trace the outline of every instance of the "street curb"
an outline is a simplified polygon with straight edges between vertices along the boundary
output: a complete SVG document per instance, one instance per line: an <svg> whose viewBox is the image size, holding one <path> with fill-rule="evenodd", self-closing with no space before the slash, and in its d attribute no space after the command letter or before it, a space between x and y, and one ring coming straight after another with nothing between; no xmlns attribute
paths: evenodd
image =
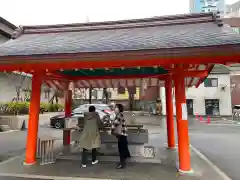
<svg viewBox="0 0 240 180"><path fill-rule="evenodd" d="M19 130L8 130L10 131L0 132L0 134L5 134L14 132L21 131Z"/></svg>
<svg viewBox="0 0 240 180"><path fill-rule="evenodd" d="M53 176L37 175L22 174L8 173L0 173L0 176L9 177L17 177L24 178L37 179L35 178L40 179L59 180L114 180L112 179L107 179L91 178L87 178L75 177L71 177L57 176Z"/></svg>
<svg viewBox="0 0 240 180"><path fill-rule="evenodd" d="M223 180L233 180L229 177L212 162L204 155L197 149L191 145L190 146L191 148L194 152L195 153L203 160L214 170L215 170L216 173L221 177L222 177Z"/></svg>

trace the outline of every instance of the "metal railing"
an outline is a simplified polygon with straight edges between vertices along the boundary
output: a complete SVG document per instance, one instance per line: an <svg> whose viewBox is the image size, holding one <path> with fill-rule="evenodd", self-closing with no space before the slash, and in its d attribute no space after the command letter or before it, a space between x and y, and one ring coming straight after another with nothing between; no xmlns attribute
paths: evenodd
<svg viewBox="0 0 240 180"><path fill-rule="evenodd" d="M42 165L51 164L56 162L56 152L54 150L54 146L56 138L54 138L50 136L44 136L42 137L38 137L37 155L37 157L40 161L40 165Z"/></svg>

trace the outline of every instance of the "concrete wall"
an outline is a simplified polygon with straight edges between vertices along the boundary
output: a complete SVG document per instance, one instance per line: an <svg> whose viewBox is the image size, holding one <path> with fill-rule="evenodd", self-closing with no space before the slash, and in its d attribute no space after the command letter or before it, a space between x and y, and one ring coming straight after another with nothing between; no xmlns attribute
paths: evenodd
<svg viewBox="0 0 240 180"><path fill-rule="evenodd" d="M220 115L231 115L232 113L231 97L230 76L229 74L211 74L210 73L209 78L218 78L218 87L204 87L204 86L203 82L199 87L200 88L189 88L186 92L186 98L189 99L193 99L193 108L194 114L198 113L200 115L204 115L206 114L205 109L205 99L219 99L219 105ZM166 101L165 94L165 88L162 88L161 92L161 96L163 107L163 114L166 115L166 106L165 99ZM174 115L175 113L175 98L173 99L174 109ZM222 86L226 86L224 91L220 90Z"/></svg>

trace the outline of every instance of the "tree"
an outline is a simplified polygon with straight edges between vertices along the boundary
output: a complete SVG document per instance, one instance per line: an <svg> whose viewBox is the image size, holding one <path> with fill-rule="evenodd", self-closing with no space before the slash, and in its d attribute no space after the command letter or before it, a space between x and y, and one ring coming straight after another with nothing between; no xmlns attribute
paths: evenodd
<svg viewBox="0 0 240 180"><path fill-rule="evenodd" d="M92 104L92 93L93 89L92 86L90 86L89 91L89 104Z"/></svg>
<svg viewBox="0 0 240 180"><path fill-rule="evenodd" d="M136 87L128 87L128 91L129 105L130 110L133 111L134 105L134 96L136 93Z"/></svg>
<svg viewBox="0 0 240 180"><path fill-rule="evenodd" d="M49 102L50 93L51 91L49 87L45 87L44 90L44 97L46 100L47 98Z"/></svg>
<svg viewBox="0 0 240 180"><path fill-rule="evenodd" d="M109 98L109 94L107 90L107 88L103 88L103 99L105 99L105 103L108 104Z"/></svg>
<svg viewBox="0 0 240 180"><path fill-rule="evenodd" d="M13 72L12 74L8 73L4 73L7 78L10 78L10 76L16 76L14 77L18 76L16 77L20 79L18 80L20 81L16 82L13 83L15 87L16 96L13 97L12 101L17 101L15 102L22 101L24 100L21 97L21 91L23 90L22 87L25 81L29 75L23 72Z"/></svg>

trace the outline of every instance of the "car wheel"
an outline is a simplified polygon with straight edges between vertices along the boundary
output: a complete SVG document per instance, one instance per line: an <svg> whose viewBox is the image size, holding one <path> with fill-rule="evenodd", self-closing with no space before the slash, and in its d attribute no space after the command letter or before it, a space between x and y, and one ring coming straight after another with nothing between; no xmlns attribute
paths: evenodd
<svg viewBox="0 0 240 180"><path fill-rule="evenodd" d="M55 128L58 129L60 129L61 128L61 124L58 120L55 124Z"/></svg>

